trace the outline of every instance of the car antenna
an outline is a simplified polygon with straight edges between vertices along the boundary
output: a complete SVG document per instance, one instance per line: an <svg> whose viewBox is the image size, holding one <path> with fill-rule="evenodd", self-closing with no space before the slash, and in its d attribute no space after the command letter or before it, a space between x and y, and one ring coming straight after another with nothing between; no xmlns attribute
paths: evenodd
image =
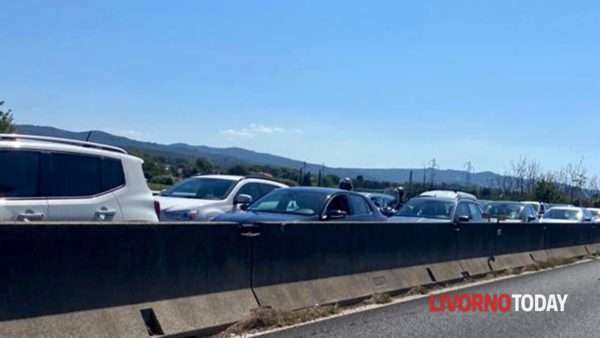
<svg viewBox="0 0 600 338"><path fill-rule="evenodd" d="M93 132L91 129L90 132L89 130L86 138L85 141L88 142L91 137L91 136Z"/></svg>

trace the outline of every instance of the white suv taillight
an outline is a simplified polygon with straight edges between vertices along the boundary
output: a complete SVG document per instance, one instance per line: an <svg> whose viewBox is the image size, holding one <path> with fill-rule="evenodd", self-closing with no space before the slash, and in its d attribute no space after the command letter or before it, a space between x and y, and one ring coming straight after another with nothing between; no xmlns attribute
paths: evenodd
<svg viewBox="0 0 600 338"><path fill-rule="evenodd" d="M160 219L160 202L156 200L154 200L154 209L156 214L159 219Z"/></svg>

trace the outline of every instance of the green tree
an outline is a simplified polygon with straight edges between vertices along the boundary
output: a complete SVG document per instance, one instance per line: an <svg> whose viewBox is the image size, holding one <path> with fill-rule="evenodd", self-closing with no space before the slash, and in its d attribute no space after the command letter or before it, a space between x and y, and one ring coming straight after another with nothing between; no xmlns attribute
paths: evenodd
<svg viewBox="0 0 600 338"><path fill-rule="evenodd" d="M301 186L312 186L312 177L310 172L306 172L308 173L304 174Z"/></svg>
<svg viewBox="0 0 600 338"><path fill-rule="evenodd" d="M536 183L534 192L535 194L535 198L537 201L552 202L559 202L564 200L563 195L560 190L558 186L553 182L543 179Z"/></svg>
<svg viewBox="0 0 600 338"><path fill-rule="evenodd" d="M5 111L1 109L1 106L4 105L4 101L0 101L0 133L10 133L15 132L16 129L13 123L13 119L12 110L9 109Z"/></svg>
<svg viewBox="0 0 600 338"><path fill-rule="evenodd" d="M235 165L227 170L227 173L231 175L241 175L239 176L249 175L250 173L250 171L247 166L241 165Z"/></svg>
<svg viewBox="0 0 600 338"><path fill-rule="evenodd" d="M195 166L198 172L202 174L209 174L214 172L215 171L215 167L212 162L207 159L203 158L197 158L195 162Z"/></svg>

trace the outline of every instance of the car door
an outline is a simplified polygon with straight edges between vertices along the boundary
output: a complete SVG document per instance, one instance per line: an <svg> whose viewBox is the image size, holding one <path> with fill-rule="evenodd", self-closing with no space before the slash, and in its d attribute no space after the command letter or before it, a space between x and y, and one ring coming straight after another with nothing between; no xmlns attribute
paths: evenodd
<svg viewBox="0 0 600 338"><path fill-rule="evenodd" d="M0 150L0 221L39 221L47 219L48 211L48 205L47 201L40 192L39 180L40 172L41 153L36 151L18 150Z"/></svg>
<svg viewBox="0 0 600 338"><path fill-rule="evenodd" d="M48 197L48 220L63 221L117 221L122 220L122 213L117 199L113 193L114 189L110 189L103 180L103 169L110 163L108 159L104 162L104 157L79 154L57 153L48 153L44 162L46 166L44 170L45 174L42 179L42 189Z"/></svg>

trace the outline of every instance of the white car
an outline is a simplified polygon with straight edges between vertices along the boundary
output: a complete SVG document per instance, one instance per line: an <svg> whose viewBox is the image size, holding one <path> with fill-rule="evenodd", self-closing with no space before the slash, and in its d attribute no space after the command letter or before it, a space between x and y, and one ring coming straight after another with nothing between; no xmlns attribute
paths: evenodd
<svg viewBox="0 0 600 338"><path fill-rule="evenodd" d="M288 187L286 185L270 179L262 177L223 175L200 175L183 180L161 193L156 199L160 207L160 221L208 221L221 214L236 210L238 204L248 204L258 199L274 189Z"/></svg>
<svg viewBox="0 0 600 338"><path fill-rule="evenodd" d="M595 222L600 222L600 208L589 208L586 210L589 210L592 216L592 220Z"/></svg>
<svg viewBox="0 0 600 338"><path fill-rule="evenodd" d="M545 204L541 202L531 201L524 201L521 203L532 206L535 210L539 218L540 217L544 215L546 206Z"/></svg>
<svg viewBox="0 0 600 338"><path fill-rule="evenodd" d="M88 142L47 137L11 134L0 134L0 221L140 221L157 222L158 218L152 195L147 185L142 168L142 160L127 154L125 150L115 147Z"/></svg>
<svg viewBox="0 0 600 338"><path fill-rule="evenodd" d="M592 222L593 217L591 212L586 209L578 207L567 206L561 207L553 207L547 210L543 217L540 221L542 223L575 223Z"/></svg>

